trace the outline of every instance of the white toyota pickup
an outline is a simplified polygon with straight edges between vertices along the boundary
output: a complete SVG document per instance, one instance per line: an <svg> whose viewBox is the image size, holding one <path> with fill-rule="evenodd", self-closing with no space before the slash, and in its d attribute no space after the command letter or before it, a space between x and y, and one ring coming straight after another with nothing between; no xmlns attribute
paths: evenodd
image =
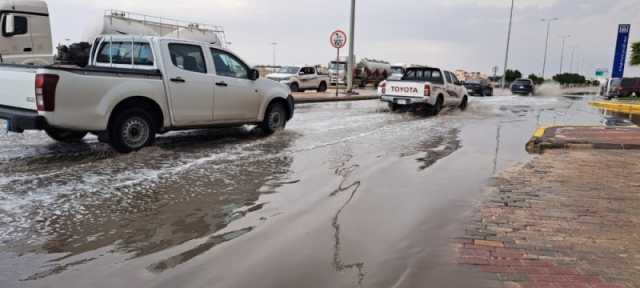
<svg viewBox="0 0 640 288"><path fill-rule="evenodd" d="M388 103L390 110L394 111L403 106L422 106L436 116L446 106L456 106L463 110L467 108L469 96L466 89L453 73L436 68L426 67L413 67L407 69L403 77L399 80L388 80L381 83L378 88L378 94L381 98L381 101Z"/></svg>
<svg viewBox="0 0 640 288"><path fill-rule="evenodd" d="M117 151L125 153L138 150L154 142L156 134L174 130L257 124L268 134L284 128L288 120L294 116L294 102L288 86L259 77L259 73L231 52L213 44L169 38L145 36L105 35L96 39L92 49L89 66L82 68L67 66L45 66L41 67L10 65L0 65L0 118L6 120L7 130L20 133L26 130L44 130L53 139L64 142L80 141L88 132L97 134L101 141L110 143Z"/></svg>

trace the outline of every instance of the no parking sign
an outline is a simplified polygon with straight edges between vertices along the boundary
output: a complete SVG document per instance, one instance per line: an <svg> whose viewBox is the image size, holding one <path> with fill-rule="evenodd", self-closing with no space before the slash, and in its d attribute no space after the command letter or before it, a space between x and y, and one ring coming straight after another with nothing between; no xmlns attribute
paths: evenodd
<svg viewBox="0 0 640 288"><path fill-rule="evenodd" d="M346 33L340 30L336 30L331 34L330 38L330 42L333 47L337 49L341 49L342 48L346 45L347 41L347 37Z"/></svg>

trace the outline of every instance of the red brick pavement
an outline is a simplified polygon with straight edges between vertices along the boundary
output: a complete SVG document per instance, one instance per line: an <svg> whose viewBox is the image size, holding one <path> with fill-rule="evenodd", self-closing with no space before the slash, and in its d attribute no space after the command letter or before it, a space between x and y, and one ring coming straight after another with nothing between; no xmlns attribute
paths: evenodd
<svg viewBox="0 0 640 288"><path fill-rule="evenodd" d="M574 287L605 288L640 287L640 212L640 151L584 150L580 151L554 150L540 156L525 166L508 171L496 180L473 223L468 226L465 235L453 241L453 246L457 249L457 263L494 275L506 287L551 287L555 288Z"/></svg>

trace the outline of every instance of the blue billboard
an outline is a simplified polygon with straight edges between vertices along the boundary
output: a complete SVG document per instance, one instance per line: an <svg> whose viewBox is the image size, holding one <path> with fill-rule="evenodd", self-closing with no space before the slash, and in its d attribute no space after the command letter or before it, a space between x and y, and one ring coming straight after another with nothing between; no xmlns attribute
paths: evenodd
<svg viewBox="0 0 640 288"><path fill-rule="evenodd" d="M618 30L618 35L612 72L612 78L623 78L626 64L626 59L629 41L629 38L631 26L630 24L620 24Z"/></svg>

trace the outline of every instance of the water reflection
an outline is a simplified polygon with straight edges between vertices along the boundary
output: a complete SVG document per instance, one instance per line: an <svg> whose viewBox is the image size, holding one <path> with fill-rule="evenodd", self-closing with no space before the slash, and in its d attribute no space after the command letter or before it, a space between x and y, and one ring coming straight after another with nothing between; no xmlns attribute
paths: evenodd
<svg viewBox="0 0 640 288"><path fill-rule="evenodd" d="M287 177L293 160L286 150L298 136L294 133L286 132L267 138L256 136L251 130L233 130L180 134L160 139L157 147L152 147L138 154L110 158L92 157L65 162L66 168L55 162L39 163L27 170L58 170L53 176L56 184L50 189L69 189L69 194L59 194L47 203L58 211L38 214L39 220L31 227L30 238L42 237L48 240L43 245L18 248L19 238L8 243L12 250L20 252L51 253L63 253L63 257L50 261L46 269L22 280L41 279L95 259L92 258L77 261L76 256L107 247L113 247L115 252L136 258L168 249L192 240L214 235L232 222L264 207L265 203L259 203L260 195L275 193L280 186L292 182ZM183 263L223 242L228 241L252 231L253 226L241 230L211 237L205 243L149 267L151 271L159 272ZM4 186L0 182L0 191L13 189L12 193L29 193L21 190L33 187L41 189L44 184L23 183L16 179L14 185ZM91 171L102 171L105 175L96 179L80 174L83 169ZM10 171L28 168L8 167Z"/></svg>

